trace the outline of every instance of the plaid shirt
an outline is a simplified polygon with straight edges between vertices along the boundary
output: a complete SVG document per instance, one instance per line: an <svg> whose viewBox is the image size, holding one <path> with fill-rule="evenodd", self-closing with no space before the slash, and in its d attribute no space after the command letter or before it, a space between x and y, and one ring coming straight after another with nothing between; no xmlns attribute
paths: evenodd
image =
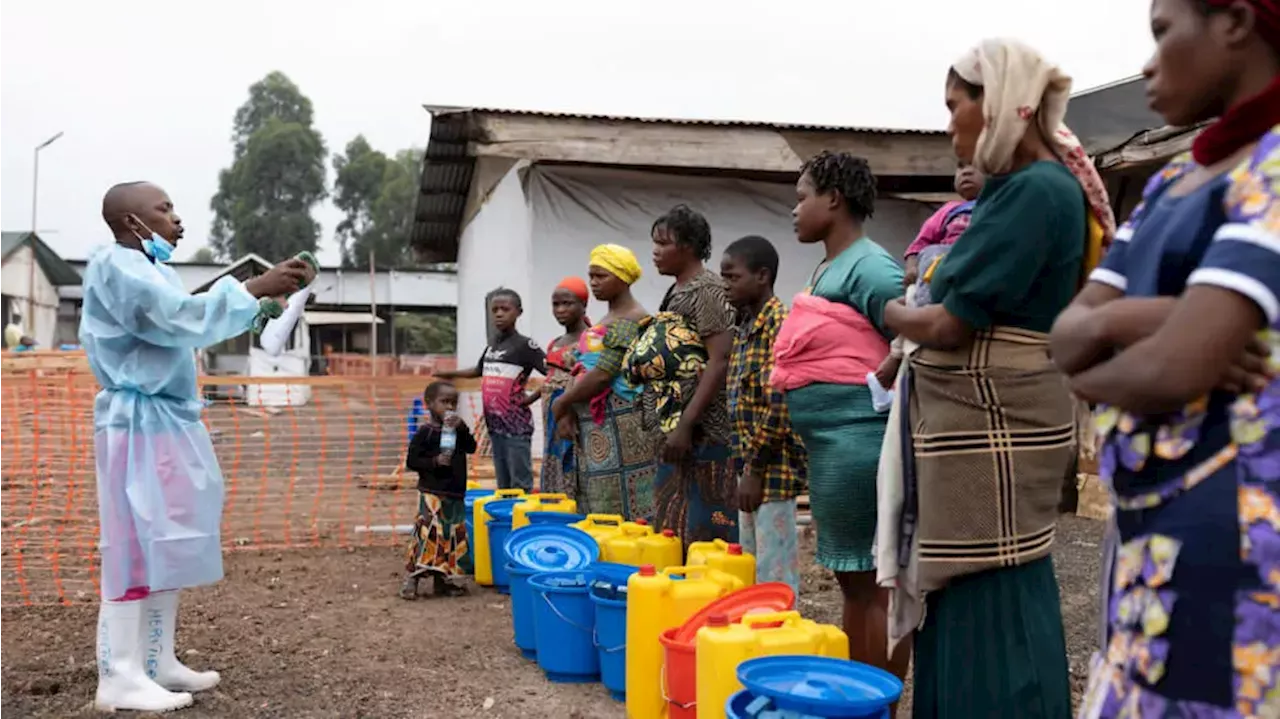
<svg viewBox="0 0 1280 719"><path fill-rule="evenodd" d="M737 326L727 377L729 404L732 417L740 470L745 465L758 466L764 462L764 501L792 499L804 491L807 468L807 453L801 441L791 428L783 392L773 388L769 382L774 363L773 349L780 328L787 315L787 308L775 297L771 297L754 319Z"/></svg>

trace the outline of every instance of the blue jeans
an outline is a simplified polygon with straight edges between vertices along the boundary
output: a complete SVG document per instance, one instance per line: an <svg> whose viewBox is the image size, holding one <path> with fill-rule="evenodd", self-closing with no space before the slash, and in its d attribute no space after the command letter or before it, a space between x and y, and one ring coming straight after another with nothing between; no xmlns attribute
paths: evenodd
<svg viewBox="0 0 1280 719"><path fill-rule="evenodd" d="M519 436L490 434L492 454L498 489L521 488L527 493L532 491L533 485L531 449L531 436Z"/></svg>

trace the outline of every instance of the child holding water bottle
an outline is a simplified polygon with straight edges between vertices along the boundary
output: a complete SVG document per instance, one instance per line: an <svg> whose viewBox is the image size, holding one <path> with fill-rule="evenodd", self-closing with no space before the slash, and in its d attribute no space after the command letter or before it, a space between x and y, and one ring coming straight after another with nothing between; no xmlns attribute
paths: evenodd
<svg viewBox="0 0 1280 719"><path fill-rule="evenodd" d="M433 575L435 596L454 596L465 592L455 581L473 572L466 557L469 538L466 533L464 500L467 474L467 455L476 452L477 444L470 430L457 414L458 392L452 382L434 381L424 391L424 402L428 411L425 421L412 438L406 455L406 469L418 472L419 508L408 550L405 578L399 594L403 599L416 599L419 578L427 574Z"/></svg>

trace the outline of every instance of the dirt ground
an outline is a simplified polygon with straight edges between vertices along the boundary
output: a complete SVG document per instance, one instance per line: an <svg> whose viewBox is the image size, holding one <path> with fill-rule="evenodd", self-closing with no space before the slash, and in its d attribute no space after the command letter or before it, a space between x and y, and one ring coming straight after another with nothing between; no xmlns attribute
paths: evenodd
<svg viewBox="0 0 1280 719"><path fill-rule="evenodd" d="M521 718L532 715L578 719L624 717L622 705L610 700L601 685L560 685L548 683L534 664L521 659L512 642L508 599L486 589L458 599L423 598L411 603L397 598L399 552L385 547L347 550L243 551L227 556L227 580L212 588L187 592L182 609L179 639L185 660L195 668L217 668L224 677L219 688L198 696L195 706L177 715L185 718L335 718L466 717ZM8 717L89 717L96 679L93 651L94 606L3 609L2 711ZM1062 591L1073 686L1078 695L1083 686L1086 663L1095 641L1098 562L1102 523L1067 516L1062 523L1054 556ZM816 566L805 574L800 610L818 621L839 622L840 598L832 576Z"/></svg>

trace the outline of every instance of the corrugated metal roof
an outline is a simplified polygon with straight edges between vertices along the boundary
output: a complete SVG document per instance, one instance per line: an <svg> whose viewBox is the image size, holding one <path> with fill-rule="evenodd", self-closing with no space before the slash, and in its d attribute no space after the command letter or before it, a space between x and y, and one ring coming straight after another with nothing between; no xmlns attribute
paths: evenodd
<svg viewBox="0 0 1280 719"><path fill-rule="evenodd" d="M50 283L56 286L77 285L81 282L80 274L33 232L2 232L0 236L0 258L7 259L12 252L31 242L36 260Z"/></svg>
<svg viewBox="0 0 1280 719"><path fill-rule="evenodd" d="M755 120L720 120L654 117L508 109L504 108L426 105L426 109L436 118L444 115L471 112L539 117L580 119L598 121L635 122L697 126L728 126L817 131L866 132L889 134L944 135L944 130L928 130L916 128L895 128L768 122Z"/></svg>
<svg viewBox="0 0 1280 719"><path fill-rule="evenodd" d="M944 135L943 130L931 130L775 123L757 121L662 118L509 109L504 108L425 105L433 117L428 145L425 152L411 245L421 251L426 261L452 261L456 259L457 243L476 162L468 154L468 143L473 139L475 114L510 115L587 120L605 122L636 122L698 126L766 128L777 130L828 132L860 132L909 135Z"/></svg>

